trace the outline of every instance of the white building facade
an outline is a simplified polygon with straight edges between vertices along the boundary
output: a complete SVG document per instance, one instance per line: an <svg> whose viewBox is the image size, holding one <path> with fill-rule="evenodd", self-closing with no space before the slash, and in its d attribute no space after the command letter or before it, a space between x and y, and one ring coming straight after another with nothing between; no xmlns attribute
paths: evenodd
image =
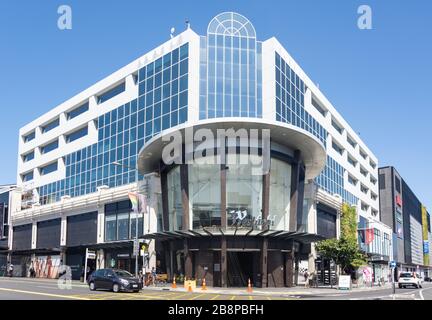
<svg viewBox="0 0 432 320"><path fill-rule="evenodd" d="M375 229L374 241L363 248L381 267L376 273L385 274L385 267L392 256L390 228L380 222L378 195L378 159L278 41L274 38L263 41L257 40L254 27L245 17L235 13L221 13L210 22L206 36L200 36L190 28L28 124L20 129L17 185L12 212L13 235L8 240L15 264L23 265L22 275L26 277L29 266L38 263L41 277L56 277L55 268L64 263L71 266L75 278L82 274L83 256L86 248L94 250L98 255L91 268L116 267L133 271L136 263L131 241L136 235L137 214L131 211L128 193L137 191L137 180L144 180L142 175L150 173L146 209L138 214L138 234L149 243L148 262L140 256L139 268L156 267L172 277L179 273L199 277L202 270L210 271L215 285L235 285L238 281L225 275L235 268L234 260L255 261L261 277L253 281L268 286L291 285L292 272L290 262L309 259L309 269L327 270L322 261L315 265L316 254L311 245L318 237L329 238L338 236L341 203L345 202L358 208L360 229ZM257 186L259 193L242 194L239 190L232 191L228 174L216 181L211 180L219 171L207 175L211 182L208 196L203 195L199 204L193 201L192 193L202 181L190 171L179 169L178 176L188 175L188 182L179 177L178 187L186 193L187 199L176 193L176 171L163 173L160 164L161 138L175 130L182 131L189 127L213 129L231 127L236 129L247 128L271 129L272 153L289 160L287 166L274 160L272 166L287 174L286 181L273 182L265 180L240 182L248 186ZM225 232L214 234L205 228L216 226L228 227L226 211L242 206L254 219L263 212L279 214L280 210L286 210L278 225L279 242L291 241L291 249L280 249L283 254L270 259L275 266L284 265L286 275L277 275L275 283L269 283L270 265L263 266L263 254L231 256L218 256L216 249L205 258L196 253L194 233L219 238L223 249L234 234ZM272 201L272 187L279 183L287 193L287 200L283 203ZM242 241L251 235L262 235L264 247L270 235L262 230L243 235ZM255 270L239 270L239 279ZM226 187L226 197L219 194L220 184ZM261 201L253 203L247 200L258 197ZM202 266L207 259L212 268ZM286 252L293 252L297 256L287 257ZM298 173L297 181L293 177L293 171ZM175 241L183 243L175 249ZM183 213L177 217L179 206ZM210 194L217 195L216 203Z"/></svg>

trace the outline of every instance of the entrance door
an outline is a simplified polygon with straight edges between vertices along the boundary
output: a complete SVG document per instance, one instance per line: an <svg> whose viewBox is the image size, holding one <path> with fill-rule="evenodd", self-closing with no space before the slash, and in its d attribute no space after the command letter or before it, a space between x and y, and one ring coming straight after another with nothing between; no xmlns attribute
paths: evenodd
<svg viewBox="0 0 432 320"><path fill-rule="evenodd" d="M117 264L117 268L121 270L125 270L130 272L131 271L130 260L129 258L118 258Z"/></svg>
<svg viewBox="0 0 432 320"><path fill-rule="evenodd" d="M250 252L227 252L228 262L228 268L227 272L228 276L228 287L247 287L249 278L252 282L254 278L253 275L254 259L254 254Z"/></svg>

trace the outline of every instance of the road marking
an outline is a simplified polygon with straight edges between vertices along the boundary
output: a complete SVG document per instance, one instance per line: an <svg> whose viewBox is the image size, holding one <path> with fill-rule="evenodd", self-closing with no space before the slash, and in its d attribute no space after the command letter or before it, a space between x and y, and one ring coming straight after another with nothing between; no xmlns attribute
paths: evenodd
<svg viewBox="0 0 432 320"><path fill-rule="evenodd" d="M175 296L174 297L169 299L170 300L177 300L181 297L183 297L191 294L189 293L186 293L182 294Z"/></svg>
<svg viewBox="0 0 432 320"><path fill-rule="evenodd" d="M14 289L0 288L1 291L7 291L11 292L28 294L45 296L50 297L54 297L67 299L86 300L90 300L90 299L74 296L70 296L54 294L45 293L29 291L19 290Z"/></svg>
<svg viewBox="0 0 432 320"><path fill-rule="evenodd" d="M236 296L234 294L230 299L230 300L234 300Z"/></svg>
<svg viewBox="0 0 432 320"><path fill-rule="evenodd" d="M188 300L195 300L199 298L200 297L204 296L206 293L201 293L203 294L199 294L194 297L193 297Z"/></svg>
<svg viewBox="0 0 432 320"><path fill-rule="evenodd" d="M271 298L267 296L267 298L266 296L267 300L271 300Z"/></svg>
<svg viewBox="0 0 432 320"><path fill-rule="evenodd" d="M215 295L214 297L209 300L215 300L221 295Z"/></svg>
<svg viewBox="0 0 432 320"><path fill-rule="evenodd" d="M7 278L0 278L0 282L11 283L24 283L39 284L39 285L43 284L47 285L51 285L54 287L58 287L58 283L57 280L50 279L46 279L28 280L30 278L24 278L16 279L18 278L13 279ZM77 284L72 282L72 288L77 287L87 288L89 286L82 284Z"/></svg>
<svg viewBox="0 0 432 320"><path fill-rule="evenodd" d="M249 300L253 300L251 295L250 297L249 295Z"/></svg>

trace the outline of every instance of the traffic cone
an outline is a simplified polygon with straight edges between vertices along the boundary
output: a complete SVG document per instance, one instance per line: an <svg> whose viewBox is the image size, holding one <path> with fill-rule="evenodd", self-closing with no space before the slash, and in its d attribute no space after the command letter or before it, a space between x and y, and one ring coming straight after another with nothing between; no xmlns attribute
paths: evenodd
<svg viewBox="0 0 432 320"><path fill-rule="evenodd" d="M189 284L188 288L188 292L192 293L193 292L191 284Z"/></svg>
<svg viewBox="0 0 432 320"><path fill-rule="evenodd" d="M203 291L207 290L206 283L206 281L204 277L201 290Z"/></svg>
<svg viewBox="0 0 432 320"><path fill-rule="evenodd" d="M251 281L249 277L248 281L248 285L247 292L252 293L253 290L252 289Z"/></svg>
<svg viewBox="0 0 432 320"><path fill-rule="evenodd" d="M174 276L171 288L176 289L177 288L176 281L175 277Z"/></svg>

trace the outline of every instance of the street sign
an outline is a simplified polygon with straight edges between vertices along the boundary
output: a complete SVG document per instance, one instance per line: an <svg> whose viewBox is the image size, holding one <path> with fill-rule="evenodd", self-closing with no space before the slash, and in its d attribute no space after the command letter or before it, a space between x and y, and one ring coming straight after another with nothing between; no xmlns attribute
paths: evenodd
<svg viewBox="0 0 432 320"><path fill-rule="evenodd" d="M390 264L390 268L395 268L396 266L396 262L395 261L391 261Z"/></svg>
<svg viewBox="0 0 432 320"><path fill-rule="evenodd" d="M140 244L139 240L135 239L134 241L133 252L133 256L135 256L139 255L140 248L139 244L140 246Z"/></svg>
<svg viewBox="0 0 432 320"><path fill-rule="evenodd" d="M92 251L88 250L87 255L87 259L91 259L92 260L96 259L96 255L95 251Z"/></svg>

